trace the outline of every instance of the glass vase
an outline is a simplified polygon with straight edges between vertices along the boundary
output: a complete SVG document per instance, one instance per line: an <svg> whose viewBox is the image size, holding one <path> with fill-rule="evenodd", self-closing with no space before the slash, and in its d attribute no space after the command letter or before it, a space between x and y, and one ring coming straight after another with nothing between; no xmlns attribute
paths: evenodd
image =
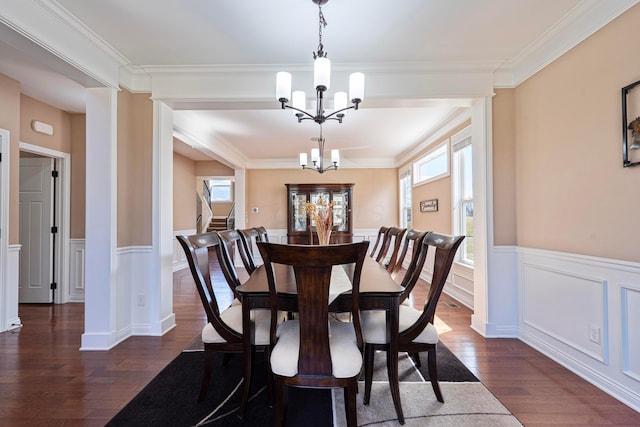
<svg viewBox="0 0 640 427"><path fill-rule="evenodd" d="M330 238L332 230L330 229L326 229L328 230L317 230L318 242L319 245L329 245Z"/></svg>

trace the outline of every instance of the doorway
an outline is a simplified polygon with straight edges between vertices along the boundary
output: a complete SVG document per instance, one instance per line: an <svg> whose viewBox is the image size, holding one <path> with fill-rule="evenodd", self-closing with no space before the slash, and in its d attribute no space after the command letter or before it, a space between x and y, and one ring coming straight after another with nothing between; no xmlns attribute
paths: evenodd
<svg viewBox="0 0 640 427"><path fill-rule="evenodd" d="M19 185L20 199L20 239L22 247L20 252L19 303L64 303L68 301L69 285L69 231L70 187L70 154L64 153L20 141L20 181ZM32 209L27 208L26 201L34 204ZM29 283L30 289L25 288L25 283Z"/></svg>
<svg viewBox="0 0 640 427"><path fill-rule="evenodd" d="M27 152L20 152L19 205L19 239L21 246L19 273L19 303L52 303L57 288L56 265L56 249L55 239L57 228L55 211L56 203L55 191L57 175L55 159Z"/></svg>

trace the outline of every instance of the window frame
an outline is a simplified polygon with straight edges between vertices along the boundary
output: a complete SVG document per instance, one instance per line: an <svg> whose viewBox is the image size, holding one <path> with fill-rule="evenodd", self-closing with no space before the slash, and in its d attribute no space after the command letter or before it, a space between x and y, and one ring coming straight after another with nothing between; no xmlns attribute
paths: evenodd
<svg viewBox="0 0 640 427"><path fill-rule="evenodd" d="M468 126L451 137L451 148L452 156L451 160L452 180L452 223L454 234L459 235L463 234L467 236L466 222L465 210L464 208L470 201L473 206L475 198L473 192L473 146L471 136L471 126ZM457 154L467 147L471 147L471 157L465 160L471 161L471 198L462 196L465 177L464 175L465 165L461 164L465 159L460 160ZM468 236L462 243L455 257L455 261L459 263L470 267L474 267L474 259L467 256L470 240ZM473 235L469 236L473 239Z"/></svg>
<svg viewBox="0 0 640 427"><path fill-rule="evenodd" d="M409 229L412 228L413 222L412 202L413 196L412 191L413 187L412 170L411 164L409 165L399 171L399 209L400 227ZM405 193L406 185L402 185L405 178L409 178L408 195L408 202ZM410 218L409 222L406 218ZM408 216L406 214L408 210Z"/></svg>
<svg viewBox="0 0 640 427"><path fill-rule="evenodd" d="M210 188L210 203L229 203L233 201L233 187L234 183L232 179L224 177L224 178L209 178ZM225 187L229 187L229 199L223 200L213 199L214 187L219 187L217 188ZM216 181L226 181L230 184L226 185L215 185L214 182Z"/></svg>
<svg viewBox="0 0 640 427"><path fill-rule="evenodd" d="M448 138L436 145L417 160L413 162L412 171L413 172L412 179L412 186L415 187L447 177L451 175L451 156L450 139ZM446 170L439 174L426 178L422 178L420 172L420 168L424 165L436 159L441 156L440 152L443 148L446 156Z"/></svg>

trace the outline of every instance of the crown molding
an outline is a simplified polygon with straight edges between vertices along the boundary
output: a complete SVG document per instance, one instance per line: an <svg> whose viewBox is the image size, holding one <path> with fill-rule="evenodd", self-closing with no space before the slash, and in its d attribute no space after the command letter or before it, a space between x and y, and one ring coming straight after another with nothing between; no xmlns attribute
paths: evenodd
<svg viewBox="0 0 640 427"><path fill-rule="evenodd" d="M425 138L423 142L416 145L407 150L396 157L396 165L401 166L411 161L419 154L425 150L431 145L441 140L446 135L467 121L471 119L471 108L457 108L450 114L442 119L438 125L434 126L434 131Z"/></svg>
<svg viewBox="0 0 640 427"><path fill-rule="evenodd" d="M520 84L580 43L640 1L640 0L583 0L556 24L531 44L513 60L496 70L496 75L501 78L496 80L496 87L514 87ZM513 76L511 81L505 78L510 72Z"/></svg>

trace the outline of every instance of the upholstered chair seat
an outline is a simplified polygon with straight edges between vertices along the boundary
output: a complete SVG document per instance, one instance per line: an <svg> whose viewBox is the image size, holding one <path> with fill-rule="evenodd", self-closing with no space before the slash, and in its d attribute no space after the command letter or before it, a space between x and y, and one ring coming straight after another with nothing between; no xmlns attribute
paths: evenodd
<svg viewBox="0 0 640 427"><path fill-rule="evenodd" d="M271 316L270 310L254 310L251 312L252 322L255 326L255 345L269 345L270 316ZM220 314L221 320L229 327L240 334L243 334L242 321L242 306L239 304L233 304ZM211 323L207 323L202 330L202 339L203 343L223 343L227 341L220 336Z"/></svg>
<svg viewBox="0 0 640 427"><path fill-rule="evenodd" d="M361 312L362 331L365 342L373 344L388 344L386 333L386 315L385 311L379 310L370 310ZM416 323L421 316L421 312L407 305L402 304L399 308L399 332L403 332ZM411 341L418 343L437 344L439 336L435 326L429 322L422 332L415 338Z"/></svg>
<svg viewBox="0 0 640 427"><path fill-rule="evenodd" d="M332 365L332 375L337 378L352 378L360 373L362 365L362 356L359 348L353 323L347 322L329 321L329 342ZM292 377L298 374L298 368L300 340L300 324L298 320L290 320L281 324L277 330L278 340L272 351L271 358L271 367L274 374L288 377Z"/></svg>

